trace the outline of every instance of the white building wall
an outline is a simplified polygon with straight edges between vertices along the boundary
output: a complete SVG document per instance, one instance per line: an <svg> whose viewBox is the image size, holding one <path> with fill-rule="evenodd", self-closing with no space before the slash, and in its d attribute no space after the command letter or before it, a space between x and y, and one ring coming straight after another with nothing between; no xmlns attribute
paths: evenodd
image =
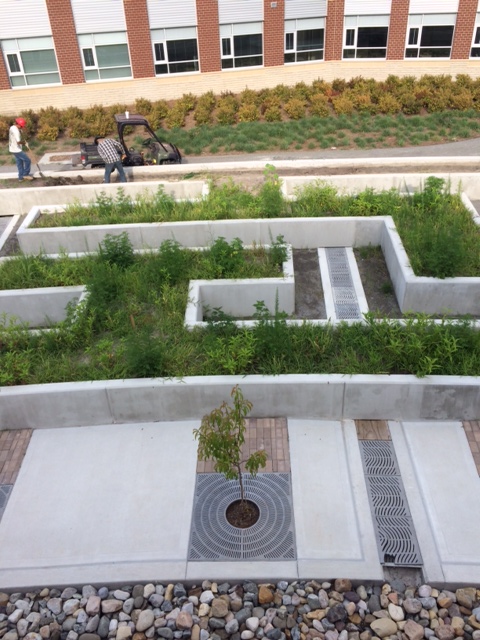
<svg viewBox="0 0 480 640"><path fill-rule="evenodd" d="M147 5L150 27L152 29L191 26L197 26L196 4L195 0L147 0Z"/></svg>
<svg viewBox="0 0 480 640"><path fill-rule="evenodd" d="M76 30L77 34L90 33L101 33L127 30L123 4L123 0L71 0L72 7Z"/></svg>
<svg viewBox="0 0 480 640"><path fill-rule="evenodd" d="M315 17L325 17L327 14L327 0L285 0L285 19L297 19Z"/></svg>
<svg viewBox="0 0 480 640"><path fill-rule="evenodd" d="M391 11L392 0L364 0L360 3L359 0L345 0L344 15L378 15L389 14Z"/></svg>
<svg viewBox="0 0 480 640"><path fill-rule="evenodd" d="M263 8L263 0L218 0L219 18L219 24L254 22L263 21L264 17Z"/></svg>
<svg viewBox="0 0 480 640"><path fill-rule="evenodd" d="M0 0L0 39L24 38L46 36L51 36L52 34L48 13L46 5L46 0L23 0L20 4L18 0Z"/></svg>
<svg viewBox="0 0 480 640"><path fill-rule="evenodd" d="M410 0L409 14L434 13L434 14L449 13L456 13L458 10L459 0L435 0L435 3L430 0Z"/></svg>

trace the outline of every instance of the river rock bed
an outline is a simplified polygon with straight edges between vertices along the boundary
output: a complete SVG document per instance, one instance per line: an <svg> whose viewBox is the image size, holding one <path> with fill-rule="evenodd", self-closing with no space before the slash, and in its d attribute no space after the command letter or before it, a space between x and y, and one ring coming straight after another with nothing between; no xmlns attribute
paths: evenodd
<svg viewBox="0 0 480 640"><path fill-rule="evenodd" d="M425 584L418 587L405 586L399 579L379 586L353 586L349 579L338 579L331 582L304 581L268 583L243 582L235 584L204 581L201 586L188 586L181 584L140 584L118 588L86 586L60 589L46 588L24 593L0 593L0 637L4 640L145 640L159 638L165 640L298 640L370 640L375 637L399 640L453 640L457 638L480 640L480 590L472 587L460 588L455 591L439 590Z"/></svg>

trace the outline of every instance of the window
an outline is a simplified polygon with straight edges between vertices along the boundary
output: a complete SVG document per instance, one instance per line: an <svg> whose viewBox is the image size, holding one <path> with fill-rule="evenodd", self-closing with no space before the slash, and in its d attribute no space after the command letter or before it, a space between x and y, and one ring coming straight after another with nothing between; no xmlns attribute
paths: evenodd
<svg viewBox="0 0 480 640"><path fill-rule="evenodd" d="M360 16L345 16L345 33L343 55L344 59L386 58L389 18L389 16L378 15L374 16Z"/></svg>
<svg viewBox="0 0 480 640"><path fill-rule="evenodd" d="M52 37L37 37L9 40L5 40L1 43L12 88L25 86L61 84Z"/></svg>
<svg viewBox="0 0 480 640"><path fill-rule="evenodd" d="M324 18L315 18L311 19L305 19L289 20L285 21L285 46L284 63L290 63L323 60L324 54Z"/></svg>
<svg viewBox="0 0 480 640"><path fill-rule="evenodd" d="M197 36L196 27L186 28L180 28L160 29L152 30L151 34L153 46L155 66L155 75L195 72L199 71Z"/></svg>
<svg viewBox="0 0 480 640"><path fill-rule="evenodd" d="M220 25L222 69L227 69L263 65L263 27L262 23L238 23L240 24L224 25Z"/></svg>
<svg viewBox="0 0 480 640"><path fill-rule="evenodd" d="M407 42L405 54L405 58L450 58L453 39L455 20L455 14L425 14L423 15L410 15L408 24L407 35Z"/></svg>
<svg viewBox="0 0 480 640"><path fill-rule="evenodd" d="M473 36L472 48L471 49L470 57L480 57L480 13L477 13L476 23Z"/></svg>
<svg viewBox="0 0 480 640"><path fill-rule="evenodd" d="M81 50L84 72L86 81L92 81L132 77L130 60L126 36L126 32L116 32L112 33L100 33L79 35L78 39Z"/></svg>

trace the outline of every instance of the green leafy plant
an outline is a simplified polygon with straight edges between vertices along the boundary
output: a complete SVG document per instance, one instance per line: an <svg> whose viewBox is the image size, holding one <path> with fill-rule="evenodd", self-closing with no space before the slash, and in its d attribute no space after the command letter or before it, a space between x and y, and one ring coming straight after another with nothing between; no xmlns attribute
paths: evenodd
<svg viewBox="0 0 480 640"><path fill-rule="evenodd" d="M242 473L242 464L253 477L266 465L267 455L263 449L253 453L245 459L242 459L242 447L245 442L245 434L246 430L245 419L252 408L252 403L245 399L240 388L237 384L232 390L230 395L233 400L233 407L225 402L203 417L200 428L193 430L194 436L199 441L198 454L201 460L213 459L215 464L215 471L224 475L227 480L239 479L241 502L245 505L245 497Z"/></svg>
<svg viewBox="0 0 480 640"><path fill-rule="evenodd" d="M112 266L115 265L121 269L125 269L131 266L135 260L133 248L129 238L127 232L123 232L117 236L109 234L106 235L104 240L99 244L99 259L102 261L107 263Z"/></svg>

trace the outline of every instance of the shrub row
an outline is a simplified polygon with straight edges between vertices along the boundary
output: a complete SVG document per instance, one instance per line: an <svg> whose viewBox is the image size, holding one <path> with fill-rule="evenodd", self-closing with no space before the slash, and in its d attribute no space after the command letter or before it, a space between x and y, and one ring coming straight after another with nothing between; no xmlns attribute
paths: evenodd
<svg viewBox="0 0 480 640"><path fill-rule="evenodd" d="M163 127L168 129L215 124L233 125L240 122L296 120L310 116L322 117L356 113L413 115L451 110L480 110L480 79L473 79L467 75L461 74L453 78L449 75L425 75L418 79L412 76L399 77L391 75L384 81L356 77L350 80L336 79L330 83L318 79L308 85L302 81L293 86L279 85L273 88L257 91L247 88L237 95L227 91L217 96L211 91L197 97L192 94L185 94L176 101L137 99L133 105L117 104L107 107L96 105L83 110L73 106L63 110L50 106L43 108L37 113L29 109L19 114L27 120L26 135L29 139L34 136L43 141L53 141L65 134L72 138L83 138L115 133L113 125L113 115L127 110L145 115L155 130ZM0 115L0 140L8 139L8 129L13 119Z"/></svg>

